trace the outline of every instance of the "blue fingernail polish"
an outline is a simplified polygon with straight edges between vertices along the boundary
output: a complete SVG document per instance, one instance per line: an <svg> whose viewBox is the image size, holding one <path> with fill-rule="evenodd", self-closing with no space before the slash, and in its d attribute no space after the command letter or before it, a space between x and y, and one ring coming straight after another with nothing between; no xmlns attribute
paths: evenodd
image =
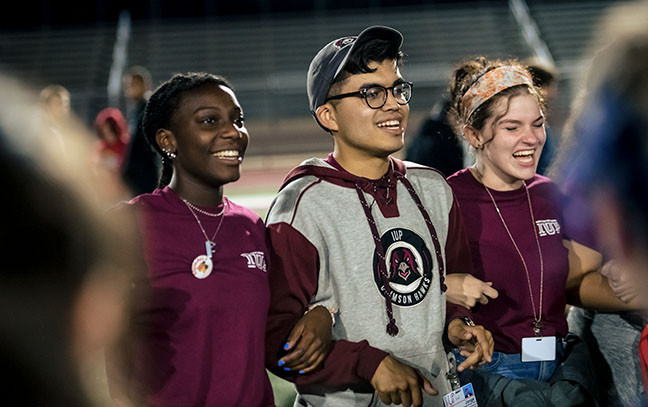
<svg viewBox="0 0 648 407"><path fill-rule="evenodd" d="M304 370L300 370L299 373L299 374L303 374L306 372Z"/></svg>
<svg viewBox="0 0 648 407"><path fill-rule="evenodd" d="M291 368L287 367L282 368L286 371L290 371L290 369Z"/></svg>
<svg viewBox="0 0 648 407"><path fill-rule="evenodd" d="M278 366L282 366L286 363L285 362L284 360L280 360L278 363Z"/></svg>
<svg viewBox="0 0 648 407"><path fill-rule="evenodd" d="M287 350L290 346L290 344L288 343L286 343L283 348L285 350Z"/></svg>

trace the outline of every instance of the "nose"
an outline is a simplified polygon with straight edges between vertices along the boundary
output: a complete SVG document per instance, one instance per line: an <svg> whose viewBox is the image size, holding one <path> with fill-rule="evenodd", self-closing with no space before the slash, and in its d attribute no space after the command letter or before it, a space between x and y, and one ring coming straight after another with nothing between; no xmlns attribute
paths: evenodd
<svg viewBox="0 0 648 407"><path fill-rule="evenodd" d="M233 122L231 122L225 129L222 133L222 137L232 139L242 138L242 133L239 127Z"/></svg>
<svg viewBox="0 0 648 407"><path fill-rule="evenodd" d="M533 145L536 144L540 142L536 133L533 128L526 128L522 136L522 141L527 144Z"/></svg>
<svg viewBox="0 0 648 407"><path fill-rule="evenodd" d="M393 94L393 89L389 89L386 91L387 95L387 99L384 106L382 107L386 110L399 110L402 105L399 104L396 98Z"/></svg>

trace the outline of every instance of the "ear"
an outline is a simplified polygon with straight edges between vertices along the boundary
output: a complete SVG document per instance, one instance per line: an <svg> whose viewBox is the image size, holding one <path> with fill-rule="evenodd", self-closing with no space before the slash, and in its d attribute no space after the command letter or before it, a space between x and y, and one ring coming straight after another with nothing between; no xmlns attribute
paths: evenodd
<svg viewBox="0 0 648 407"><path fill-rule="evenodd" d="M463 129L463 134L464 136L471 146L480 151L483 147L484 143L481 139L481 133L471 126L467 125Z"/></svg>
<svg viewBox="0 0 648 407"><path fill-rule="evenodd" d="M315 113L317 119L319 123L331 131L334 132L340 130L337 123L336 112L333 106L329 103L325 103L325 104L318 107Z"/></svg>
<svg viewBox="0 0 648 407"><path fill-rule="evenodd" d="M173 132L169 130L165 129L159 129L156 133L156 141L158 145L162 151L176 153L177 149L175 138Z"/></svg>

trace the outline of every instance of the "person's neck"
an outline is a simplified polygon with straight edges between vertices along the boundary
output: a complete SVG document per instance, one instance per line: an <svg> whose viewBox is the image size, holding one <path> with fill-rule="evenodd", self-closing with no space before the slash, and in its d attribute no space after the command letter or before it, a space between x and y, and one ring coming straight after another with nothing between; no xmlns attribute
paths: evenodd
<svg viewBox="0 0 648 407"><path fill-rule="evenodd" d="M348 172L356 176L376 180L381 178L389 171L389 157L358 156L341 153L339 150L335 149L333 153L333 158Z"/></svg>
<svg viewBox="0 0 648 407"><path fill-rule="evenodd" d="M181 199L184 199L197 206L210 207L215 207L221 204L223 197L223 185L216 187L207 186L188 180L180 179L174 175L169 185Z"/></svg>
<svg viewBox="0 0 648 407"><path fill-rule="evenodd" d="M475 179L490 189L498 191L509 191L519 189L523 184L523 180L517 179L505 179L505 177L501 176L491 169L485 166L478 160L473 166L469 167L471 173Z"/></svg>

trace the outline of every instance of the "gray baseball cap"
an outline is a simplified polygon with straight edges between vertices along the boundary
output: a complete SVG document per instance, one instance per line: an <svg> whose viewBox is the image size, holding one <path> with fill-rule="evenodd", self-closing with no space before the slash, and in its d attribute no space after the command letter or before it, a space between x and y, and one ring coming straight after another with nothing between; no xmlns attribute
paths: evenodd
<svg viewBox="0 0 648 407"><path fill-rule="evenodd" d="M351 52L360 44L373 39L383 39L397 44L400 49L403 39L402 33L392 28L385 26L372 26L365 29L357 36L350 36L339 38L330 42L318 52L311 62L308 72L307 79L307 91L311 113L314 115L318 107L324 104L330 88L334 80L344 67Z"/></svg>

